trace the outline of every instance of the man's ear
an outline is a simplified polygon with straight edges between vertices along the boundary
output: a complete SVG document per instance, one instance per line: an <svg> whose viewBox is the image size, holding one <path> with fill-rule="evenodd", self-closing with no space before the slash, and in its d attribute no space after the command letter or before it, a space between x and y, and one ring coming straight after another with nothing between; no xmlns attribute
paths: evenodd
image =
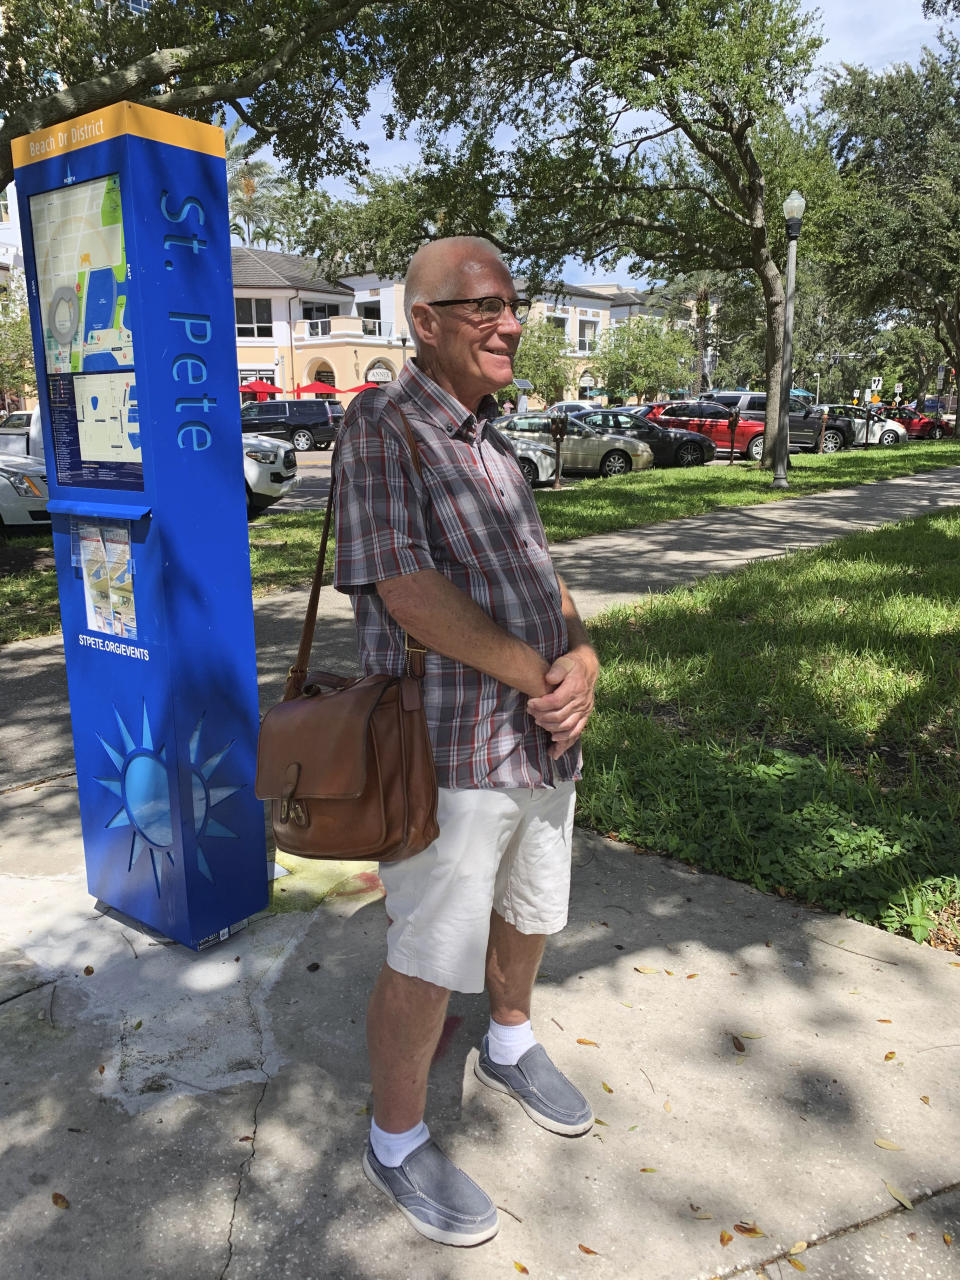
<svg viewBox="0 0 960 1280"><path fill-rule="evenodd" d="M433 349L437 344L437 337L439 325L439 319L434 309L424 302L416 302L411 309L411 321L417 341L417 345Z"/></svg>

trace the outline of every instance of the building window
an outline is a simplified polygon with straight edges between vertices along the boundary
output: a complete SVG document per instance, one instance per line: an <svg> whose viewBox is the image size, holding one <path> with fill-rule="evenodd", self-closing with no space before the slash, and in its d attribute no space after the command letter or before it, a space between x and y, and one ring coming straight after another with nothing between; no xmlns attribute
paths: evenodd
<svg viewBox="0 0 960 1280"><path fill-rule="evenodd" d="M339 306L336 304L312 302L302 302L302 318L307 321L320 320L339 315Z"/></svg>
<svg viewBox="0 0 960 1280"><path fill-rule="evenodd" d="M235 298L236 327L237 338L271 338L273 334L271 306L271 299L257 298Z"/></svg>
<svg viewBox="0 0 960 1280"><path fill-rule="evenodd" d="M553 315L547 315L546 317L547 323L555 327L565 334L567 326L566 318Z"/></svg>
<svg viewBox="0 0 960 1280"><path fill-rule="evenodd" d="M9 201L8 190L5 188L0 191L0 223L5 223L10 221Z"/></svg>

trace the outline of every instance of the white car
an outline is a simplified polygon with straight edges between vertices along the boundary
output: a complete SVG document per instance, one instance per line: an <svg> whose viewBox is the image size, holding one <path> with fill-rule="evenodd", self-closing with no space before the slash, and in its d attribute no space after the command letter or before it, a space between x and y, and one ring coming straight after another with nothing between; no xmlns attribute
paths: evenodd
<svg viewBox="0 0 960 1280"><path fill-rule="evenodd" d="M293 445L283 440L253 433L243 433L243 458L248 517L253 518L299 486L300 482L295 449Z"/></svg>
<svg viewBox="0 0 960 1280"><path fill-rule="evenodd" d="M48 526L50 518L46 510L48 494L45 465L40 460L24 457L0 456L0 536L6 528L22 531L27 527Z"/></svg>
<svg viewBox="0 0 960 1280"><path fill-rule="evenodd" d="M854 434L852 444L863 447L866 435L866 417L862 407L846 404L819 404L813 406L812 412L822 414L825 410L828 415L828 425L831 418L846 418L851 422ZM900 424L872 414L870 423L869 444L887 447L906 443L909 437L906 429Z"/></svg>
<svg viewBox="0 0 960 1280"><path fill-rule="evenodd" d="M555 448L534 440L523 439L513 435L508 437L516 452L520 469L524 477L531 486L539 482L552 481L556 468Z"/></svg>
<svg viewBox="0 0 960 1280"><path fill-rule="evenodd" d="M601 405L599 400L570 400L555 403L548 408L547 412L553 411L567 413L567 414L596 409L600 409Z"/></svg>

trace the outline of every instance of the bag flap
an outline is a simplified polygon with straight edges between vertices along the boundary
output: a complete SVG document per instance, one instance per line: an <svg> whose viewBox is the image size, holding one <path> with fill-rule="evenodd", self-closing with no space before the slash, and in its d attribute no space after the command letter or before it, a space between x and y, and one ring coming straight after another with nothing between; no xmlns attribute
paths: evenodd
<svg viewBox="0 0 960 1280"><path fill-rule="evenodd" d="M278 704L265 715L260 731L255 792L260 799L287 797L329 799L358 797L365 787L370 721L374 711L386 696L396 701L400 680L387 676L369 676L341 689L302 696Z"/></svg>

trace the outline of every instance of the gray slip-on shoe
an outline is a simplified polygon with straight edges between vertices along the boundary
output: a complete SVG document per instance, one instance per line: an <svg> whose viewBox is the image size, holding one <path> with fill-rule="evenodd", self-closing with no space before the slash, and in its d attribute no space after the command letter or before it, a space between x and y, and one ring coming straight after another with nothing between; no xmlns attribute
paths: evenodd
<svg viewBox="0 0 960 1280"><path fill-rule="evenodd" d="M500 1225L496 1207L484 1191L449 1160L432 1139L428 1139L395 1168L380 1164L369 1143L362 1159L363 1171L371 1182L385 1193L419 1233L436 1242L457 1246L471 1246L481 1244L496 1235Z"/></svg>
<svg viewBox="0 0 960 1280"><path fill-rule="evenodd" d="M488 1039L485 1035L474 1069L476 1077L490 1087L513 1097L536 1123L552 1132L568 1136L582 1135L592 1128L594 1121L592 1109L582 1094L553 1064L542 1045L538 1044L523 1054L516 1065L504 1065L493 1062L488 1053Z"/></svg>

